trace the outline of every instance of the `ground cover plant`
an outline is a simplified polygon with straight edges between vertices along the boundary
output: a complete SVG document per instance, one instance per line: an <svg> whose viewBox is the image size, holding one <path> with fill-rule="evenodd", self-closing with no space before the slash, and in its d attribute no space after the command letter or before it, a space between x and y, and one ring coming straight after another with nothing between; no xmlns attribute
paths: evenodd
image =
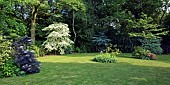
<svg viewBox="0 0 170 85"><path fill-rule="evenodd" d="M114 51L111 47L113 46L110 46L106 48L105 52L102 52L101 50L100 54L96 55L92 60L92 61L106 63L116 63L117 61L117 56L122 52L118 50L120 49L115 49Z"/></svg>
<svg viewBox="0 0 170 85"><path fill-rule="evenodd" d="M72 54L56 56L49 56L37 58L38 60L42 62L42 66L43 66L40 73L36 74L23 76L19 77L12 77L8 78L0 79L0 85L168 85L170 80L170 73L169 75L170 69L170 55L158 55L159 60L146 60L131 58L131 54L129 53L124 53L119 55L117 63L109 63L105 64L91 61L97 53L93 53L89 54L90 53L85 53L83 54Z"/></svg>

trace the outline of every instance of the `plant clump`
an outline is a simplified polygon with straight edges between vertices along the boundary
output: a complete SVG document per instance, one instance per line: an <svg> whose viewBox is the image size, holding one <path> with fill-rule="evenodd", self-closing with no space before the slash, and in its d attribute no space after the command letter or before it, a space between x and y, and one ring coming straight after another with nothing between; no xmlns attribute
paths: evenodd
<svg viewBox="0 0 170 85"><path fill-rule="evenodd" d="M14 57L12 53L13 53L12 47L11 44L12 44L10 40L6 39L6 36L2 36L1 34L0 39L0 78L4 78L8 77L17 76L25 75L25 72L21 71L19 67L17 67L15 62L14 61Z"/></svg>
<svg viewBox="0 0 170 85"><path fill-rule="evenodd" d="M23 71L27 73L36 73L40 72L40 63L35 59L34 54L34 53L28 50L28 46L30 46L32 41L30 37L25 36L25 37L22 38L17 41L13 42L12 46L14 50L14 61L19 68Z"/></svg>
<svg viewBox="0 0 170 85"><path fill-rule="evenodd" d="M158 59L156 55L153 53L152 53L148 50L141 48L143 47L137 46L133 48L135 49L134 52L133 51L132 56L139 59L150 60L154 60Z"/></svg>
<svg viewBox="0 0 170 85"><path fill-rule="evenodd" d="M145 55L151 59L151 60L155 60L158 59L156 55L152 53L148 53Z"/></svg>
<svg viewBox="0 0 170 85"><path fill-rule="evenodd" d="M116 57L122 52L118 50L120 49L112 50L111 47L107 47L106 52L104 53L102 52L94 57L94 59L92 59L92 61L106 63L116 63L117 62L117 58Z"/></svg>

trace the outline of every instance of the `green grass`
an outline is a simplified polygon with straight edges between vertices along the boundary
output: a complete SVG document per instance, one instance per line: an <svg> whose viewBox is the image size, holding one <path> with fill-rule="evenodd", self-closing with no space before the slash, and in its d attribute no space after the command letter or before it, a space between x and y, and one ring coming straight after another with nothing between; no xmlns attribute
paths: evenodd
<svg viewBox="0 0 170 85"><path fill-rule="evenodd" d="M118 62L116 63L107 64L99 63L91 61L96 54L97 53L88 54L84 53L86 54L75 54L59 56L49 56L38 58L38 60L43 63L42 64L41 72L36 74L28 75L19 77L15 77L0 79L0 85L169 85L170 77L170 55L160 55L158 56L159 60L145 60L130 58L132 56L129 54L121 54L118 58Z"/></svg>

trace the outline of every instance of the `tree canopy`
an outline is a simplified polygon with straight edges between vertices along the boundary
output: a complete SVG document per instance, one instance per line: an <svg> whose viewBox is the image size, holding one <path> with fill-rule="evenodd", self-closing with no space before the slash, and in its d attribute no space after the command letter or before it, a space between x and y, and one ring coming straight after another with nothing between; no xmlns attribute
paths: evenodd
<svg viewBox="0 0 170 85"><path fill-rule="evenodd" d="M138 39L141 37L146 38L150 37L158 38L162 38L161 46L162 45L170 43L169 34L170 27L169 26L169 4L170 4L169 0L0 0L0 34L12 38L17 36L21 36L28 35L37 43L42 44L46 39L47 32L41 30L46 27L47 27L55 22L68 24L68 26L70 33L70 38L74 43L74 49L79 50L82 52L88 52L97 51L96 46L93 42L93 38L99 33L103 33L103 36L107 36L108 39L111 40L110 43L118 46L116 47L125 52L131 52L134 46L142 45L141 44Z"/></svg>

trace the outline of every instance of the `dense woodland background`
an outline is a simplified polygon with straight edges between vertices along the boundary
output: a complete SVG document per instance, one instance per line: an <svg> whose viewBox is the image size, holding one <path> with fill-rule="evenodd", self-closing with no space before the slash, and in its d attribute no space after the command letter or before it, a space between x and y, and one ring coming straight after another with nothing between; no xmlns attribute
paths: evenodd
<svg viewBox="0 0 170 85"><path fill-rule="evenodd" d="M48 31L43 31L42 29L48 26L57 22L68 24L68 26L70 33L70 38L74 43L72 47L68 50L72 49L72 51L77 52L95 52L100 51L104 49L111 43L115 47L119 49L123 52L131 52L134 50L133 46L142 46L151 50L155 47L156 51L152 51L153 53L170 53L170 32L169 34L170 26L170 17L169 8L170 4L169 0L0 0L0 34L3 36L7 36L7 39L13 39L15 42L15 39L22 37L26 35L31 36L31 37L35 43L36 48L40 50L44 48L42 44L46 39L46 38L49 33ZM162 48L162 52L160 52Z"/></svg>

